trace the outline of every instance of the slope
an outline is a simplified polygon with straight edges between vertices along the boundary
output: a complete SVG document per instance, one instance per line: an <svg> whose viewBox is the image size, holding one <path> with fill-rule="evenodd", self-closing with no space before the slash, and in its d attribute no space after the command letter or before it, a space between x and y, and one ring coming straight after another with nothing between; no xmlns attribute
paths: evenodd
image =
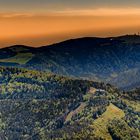
<svg viewBox="0 0 140 140"><path fill-rule="evenodd" d="M125 139L127 135L131 138L139 139L139 133L140 129L139 125L140 121L140 115L138 111L127 103L125 103L125 99L129 99L128 102L135 99L135 97L139 95L139 91L126 92L124 93L120 92L114 87L108 84L101 83L90 81L71 78L57 75L50 73L43 72L32 70L28 70L23 68L7 67L0 67L0 122L2 122L0 126L0 138L5 139L11 140L16 139L27 140L32 139L36 140L67 139L78 139L83 140L87 139L91 140L96 139L106 139L106 133L113 138L114 135L123 139ZM116 131L121 128L122 124L124 127L125 135ZM103 132L100 125L103 126ZM113 115L109 115L110 112Z"/></svg>
<svg viewBox="0 0 140 140"><path fill-rule="evenodd" d="M112 84L120 88L125 89L131 89L139 86L140 81L139 77L140 73L140 43L139 44L140 37L135 35L129 35L125 36L112 38L93 38L91 37L75 39L70 40L48 46L41 47L36 49L35 48L27 47L19 45L20 46L14 46L0 50L0 61L1 61L0 65L9 66L7 65L14 66L25 67L31 69L39 70L44 71L50 71L57 74L86 79L91 80L101 81Z"/></svg>

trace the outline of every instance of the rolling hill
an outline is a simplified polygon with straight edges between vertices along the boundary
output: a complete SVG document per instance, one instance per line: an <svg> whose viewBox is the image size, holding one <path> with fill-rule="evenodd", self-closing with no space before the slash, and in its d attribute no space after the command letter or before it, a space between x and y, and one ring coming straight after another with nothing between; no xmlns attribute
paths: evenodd
<svg viewBox="0 0 140 140"><path fill-rule="evenodd" d="M110 83L122 89L132 89L139 86L140 82L139 75L140 77L140 36L134 35L128 35L119 37L101 38L97 38L91 37L75 39L69 40L59 43L47 46L44 46L39 48L35 48L24 46L19 45L6 48L0 50L0 66L12 66L23 67L36 70L47 71L62 75L80 78L90 80L97 80L95 81Z"/></svg>

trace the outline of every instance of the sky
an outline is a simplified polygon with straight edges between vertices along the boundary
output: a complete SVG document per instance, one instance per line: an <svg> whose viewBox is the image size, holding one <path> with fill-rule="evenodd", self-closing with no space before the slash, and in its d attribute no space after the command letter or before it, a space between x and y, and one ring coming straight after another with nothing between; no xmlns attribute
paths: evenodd
<svg viewBox="0 0 140 140"><path fill-rule="evenodd" d="M0 0L0 47L5 47L17 44L30 45L30 46L39 47L39 46L51 44L65 40L73 38L85 37L90 36L102 37L117 36L127 34L132 34L140 32L140 0L23 0Z"/></svg>

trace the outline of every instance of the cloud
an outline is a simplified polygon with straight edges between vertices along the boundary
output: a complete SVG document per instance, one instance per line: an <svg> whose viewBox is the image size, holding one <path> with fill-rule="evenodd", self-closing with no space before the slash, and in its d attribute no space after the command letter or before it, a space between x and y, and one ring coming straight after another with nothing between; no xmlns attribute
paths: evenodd
<svg viewBox="0 0 140 140"><path fill-rule="evenodd" d="M89 16L87 15L94 16L118 16L123 15L121 16L126 15L140 15L140 9L138 8L98 8L94 9L88 9L76 10L70 9L59 11L53 12L60 15L68 15L66 16L72 15L76 15L74 16L79 15L85 15Z"/></svg>
<svg viewBox="0 0 140 140"><path fill-rule="evenodd" d="M18 18L22 17L26 18L37 17L42 17L59 16L118 16L133 15L135 16L140 15L140 9L138 8L104 8L88 9L80 9L76 10L72 9L68 8L70 9L60 10L53 10L41 12L20 12L0 13L0 18Z"/></svg>
<svg viewBox="0 0 140 140"><path fill-rule="evenodd" d="M0 13L0 18L15 18L22 17L26 18L27 17L31 17L36 16L34 14L30 13L18 13L12 12L14 13Z"/></svg>

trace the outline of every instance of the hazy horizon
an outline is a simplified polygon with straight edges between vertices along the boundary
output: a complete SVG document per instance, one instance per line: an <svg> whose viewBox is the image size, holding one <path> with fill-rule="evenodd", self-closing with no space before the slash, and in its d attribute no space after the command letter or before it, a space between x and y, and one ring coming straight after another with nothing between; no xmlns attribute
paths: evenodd
<svg viewBox="0 0 140 140"><path fill-rule="evenodd" d="M59 39L55 41L54 42L53 38L51 38L53 41L48 43L43 43L45 42L43 37L39 39L41 40L40 41L42 40L42 42L38 42L39 41L35 39L37 38L34 38L34 42L30 42L24 38L26 42L27 43L22 43L22 41L20 42L20 39L18 40L15 39L11 40L11 42L18 42L20 43L10 43L10 41L9 42L5 42L2 44L1 42L0 48L5 48L13 46L21 45L21 46L23 45L24 46L38 48L38 47L47 46L59 43L73 39L89 38L95 37L96 38L103 38L118 37L124 36L131 35L129 36L133 35L131 36L135 35L140 36L138 31L137 33L127 34L120 34L112 36L85 36L73 37L69 37L65 39L61 39L57 38Z"/></svg>
<svg viewBox="0 0 140 140"><path fill-rule="evenodd" d="M99 1L95 0L73 0L69 1L59 0L46 0L48 1L42 0L39 1L35 0L26 0L22 1L14 0L6 0L0 3L0 23L1 27L0 32L0 47L5 47L17 44L21 44L26 45L37 47L39 46L51 44L59 42L73 38L86 37L103 37L118 36L128 34L132 34L136 33L140 31L140 1L136 0L132 1L126 0L117 1L113 0L103 0Z"/></svg>

